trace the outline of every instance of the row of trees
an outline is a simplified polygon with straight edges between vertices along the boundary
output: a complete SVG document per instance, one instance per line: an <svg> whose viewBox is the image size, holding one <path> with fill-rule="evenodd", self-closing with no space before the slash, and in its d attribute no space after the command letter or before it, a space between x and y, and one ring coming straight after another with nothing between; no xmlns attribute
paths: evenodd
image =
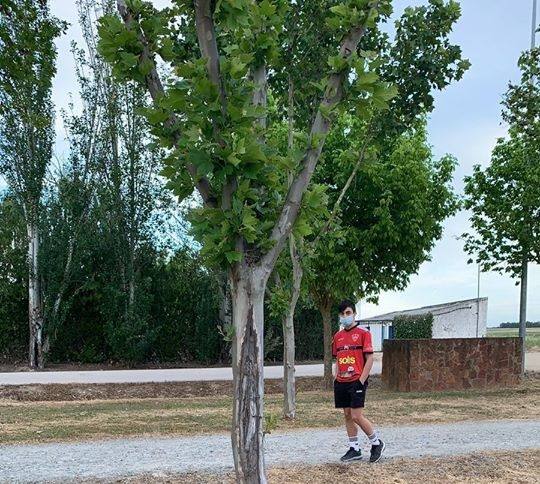
<svg viewBox="0 0 540 484"><path fill-rule="evenodd" d="M502 323L498 326L501 328L519 328L520 324L521 323L509 322L504 322L506 323ZM526 327L529 328L540 328L540 322L535 322L527 321L526 323Z"/></svg>
<svg viewBox="0 0 540 484"><path fill-rule="evenodd" d="M0 310L15 335L24 319L22 305L29 301L29 360L32 367L42 367L48 356L73 357L73 342L87 358L158 359L206 359L195 348L210 348L225 359L231 341L234 376L233 447L239 482L264 482L262 362L283 343L285 374L284 416L295 416L294 361L306 341L324 352L326 382L330 379L330 343L333 305L344 296L375 298L381 290L404 288L441 235L443 221L459 207L450 185L455 162L450 156L435 161L426 137L425 117L433 108L433 92L462 77L469 64L447 37L461 12L456 1L431 0L427 6L405 9L392 39L379 29L391 14L391 2L370 0L284 2L247 0L178 2L161 12L143 1L78 1L85 46L72 48L77 60L81 108L63 114L70 147L69 157L53 165L54 110L49 97L56 58L54 40L66 26L50 16L46 1L11 0L2 7L0 22L0 131L0 164L9 189L1 204L1 253L0 298L10 302ZM194 240L183 232L186 216ZM318 308L319 320L308 307Z"/></svg>
<svg viewBox="0 0 540 484"><path fill-rule="evenodd" d="M309 300L322 314L327 377L332 306L342 296L373 297L382 289L403 287L441 235L441 222L458 208L449 186L455 162L450 158L434 161L425 134L425 116L433 107L432 91L460 78L469 65L447 37L460 12L457 3L432 0L428 6L407 10L397 24L396 38L391 40L377 28L391 14L390 2L358 0L343 2L179 2L163 12L137 0L101 3L78 1L85 48L74 47L83 109L64 114L71 155L53 167L51 152L54 116L50 93L56 55L53 42L66 26L50 16L46 2L15 0L3 7L1 24L2 141L2 173L11 188L1 207L10 224L4 232L6 273L2 287L24 301L21 267L28 272L30 364L41 368L52 347L59 354L91 324L97 337L85 350L133 357L158 354L171 345L189 346L162 328L181 328L193 335L193 324L205 320L208 338L216 342L215 308L226 340L231 340L235 387L233 444L238 480L264 483L263 444L263 360L275 341L264 318L265 299L273 319L281 320L286 370L285 416L294 417L295 310L298 300ZM193 233L201 246L200 257L184 249L174 256L168 238L179 231L170 221L180 216L160 178L168 179L167 187L185 204ZM22 220L27 227L27 237L20 230ZM188 289L200 288L202 299ZM176 298L190 302L188 311ZM94 30L99 16L99 40ZM304 317L302 334L310 325Z"/></svg>

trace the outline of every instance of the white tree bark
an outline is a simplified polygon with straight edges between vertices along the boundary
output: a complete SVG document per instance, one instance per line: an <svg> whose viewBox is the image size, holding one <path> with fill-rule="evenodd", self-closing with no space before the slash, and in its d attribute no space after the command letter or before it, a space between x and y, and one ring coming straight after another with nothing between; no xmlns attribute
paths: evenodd
<svg viewBox="0 0 540 484"><path fill-rule="evenodd" d="M216 206L216 200L211 187L209 181L206 177L200 177L197 173L197 167L190 163L187 163L186 168L193 180L194 185L197 189L202 198L205 205L212 206ZM149 74L145 76L145 83L153 101L156 102L165 94L162 82L156 67L154 65ZM126 4L125 0L117 0L117 9L126 26L131 27L135 22L131 13ZM142 55L142 60L149 60L153 62L153 56L149 48L149 43L139 25L135 25L135 30L144 47ZM173 126L177 127L179 124L179 120L174 114L165 122L169 126ZM175 143L179 142L180 136L177 134Z"/></svg>
<svg viewBox="0 0 540 484"><path fill-rule="evenodd" d="M29 221L27 224L28 246L28 254L29 280L28 284L29 306L29 365L31 369L43 368L43 327L42 298L39 277L39 268L38 264L39 250L39 230L36 221Z"/></svg>
<svg viewBox="0 0 540 484"><path fill-rule="evenodd" d="M289 238L289 247L293 268L292 274L293 278L293 285L288 310L283 320L283 331L284 351L283 355L284 375L284 400L283 413L285 418L293 420L296 416L296 395L295 372L295 345L294 316L296 307L300 294L303 271L294 238L291 234Z"/></svg>
<svg viewBox="0 0 540 484"><path fill-rule="evenodd" d="M259 269L240 264L230 272L234 330L232 359L233 367L234 396L232 438L233 453L237 478L237 482L244 484L266 483L263 446L264 428L263 407L264 387L263 371L264 357L264 296L268 274Z"/></svg>

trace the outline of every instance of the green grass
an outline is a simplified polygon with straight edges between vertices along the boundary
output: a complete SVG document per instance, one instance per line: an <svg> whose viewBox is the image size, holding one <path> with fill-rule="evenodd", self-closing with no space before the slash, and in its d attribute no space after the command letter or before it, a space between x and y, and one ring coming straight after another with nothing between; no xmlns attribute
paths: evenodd
<svg viewBox="0 0 540 484"><path fill-rule="evenodd" d="M527 328L526 333L526 344L527 350L540 349L540 328ZM487 328L487 337L518 337L519 333L518 328Z"/></svg>

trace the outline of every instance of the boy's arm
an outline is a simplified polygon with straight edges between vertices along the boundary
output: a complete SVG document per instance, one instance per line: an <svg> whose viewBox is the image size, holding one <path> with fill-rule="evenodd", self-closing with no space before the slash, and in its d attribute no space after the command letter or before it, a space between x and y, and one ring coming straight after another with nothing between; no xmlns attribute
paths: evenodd
<svg viewBox="0 0 540 484"><path fill-rule="evenodd" d="M332 371L333 379L335 380L337 376L337 353L335 345L335 335L332 339L332 356L333 360L332 365Z"/></svg>
<svg viewBox="0 0 540 484"><path fill-rule="evenodd" d="M360 377L360 381L364 384L368 377L373 366L373 361L374 361L372 340L370 332L365 332L363 340L363 351L365 362L362 373Z"/></svg>
<svg viewBox="0 0 540 484"><path fill-rule="evenodd" d="M362 373L360 377L360 381L364 384L368 377L372 368L374 359L373 354L374 353L369 353L371 354L365 354L365 364Z"/></svg>

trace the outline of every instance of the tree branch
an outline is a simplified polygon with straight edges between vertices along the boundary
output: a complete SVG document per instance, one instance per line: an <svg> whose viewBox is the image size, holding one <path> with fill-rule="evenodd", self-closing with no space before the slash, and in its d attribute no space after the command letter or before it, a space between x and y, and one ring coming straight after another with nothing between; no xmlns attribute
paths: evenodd
<svg viewBox="0 0 540 484"><path fill-rule="evenodd" d="M311 247L315 248L317 243L321 237L328 232L330 225L337 214L341 203L345 195L353 181L361 165L364 160L367 147L368 143L371 138L368 136L364 141L363 145L358 158L352 172L348 178L337 199L330 215L322 229L311 243Z"/></svg>
<svg viewBox="0 0 540 484"><path fill-rule="evenodd" d="M263 257L262 263L268 270L272 268L291 230L300 210L303 195L309 184L322 151L326 137L331 127L330 120L323 116L322 112L330 110L338 104L343 98L343 86L348 71L332 74L329 78L325 93L311 128L309 146L300 164L300 170L294 179L288 191L285 202L279 217L272 231L270 239L274 244L271 250ZM359 42L365 33L366 29L363 25L353 29L344 37L339 53L344 59L348 59L356 50ZM316 146L312 147L312 140L317 140Z"/></svg>
<svg viewBox="0 0 540 484"><path fill-rule="evenodd" d="M227 104L226 93L220 71L219 54L211 4L211 0L195 0L194 4L195 8L195 17L197 36L200 50L203 58L207 59L207 67L209 79L218 89L221 107L222 116L225 118L227 114ZM222 209L229 210L232 205L232 197L237 187L237 180L235 176L226 179L223 187L221 201ZM219 134L219 130L215 121L213 123L214 135L218 143L223 147L224 143Z"/></svg>
<svg viewBox="0 0 540 484"><path fill-rule="evenodd" d="M222 114L226 116L226 94L220 73L219 54L217 44L215 29L213 21L213 13L211 9L211 0L195 0L194 4L195 8L195 16L196 28L199 46L203 58L207 59L207 65L209 77L211 81L218 89L221 105Z"/></svg>
<svg viewBox="0 0 540 484"><path fill-rule="evenodd" d="M139 25L134 19L126 4L125 0L117 0L117 5L118 11L127 28L132 28L133 23L137 23L135 29L139 39L143 46L143 51L141 55L141 61L148 60L154 62L148 45L148 41ZM199 177L197 174L197 167L189 162L186 167L194 183L202 198L205 205L215 207L217 203L216 199L212 192L210 184L206 177ZM145 77L145 83L155 105L161 97L165 95L164 89L159 75L155 66L150 71ZM168 127L177 126L179 122L178 118L172 113L164 124ZM180 136L176 133L174 136L174 144L178 145Z"/></svg>
<svg viewBox="0 0 540 484"><path fill-rule="evenodd" d="M254 69L252 74L253 80L256 87L253 96L253 102L254 106L260 106L266 109L267 105L267 75L266 66L264 63ZM257 119L262 129L265 129L267 124L267 117L266 113Z"/></svg>

